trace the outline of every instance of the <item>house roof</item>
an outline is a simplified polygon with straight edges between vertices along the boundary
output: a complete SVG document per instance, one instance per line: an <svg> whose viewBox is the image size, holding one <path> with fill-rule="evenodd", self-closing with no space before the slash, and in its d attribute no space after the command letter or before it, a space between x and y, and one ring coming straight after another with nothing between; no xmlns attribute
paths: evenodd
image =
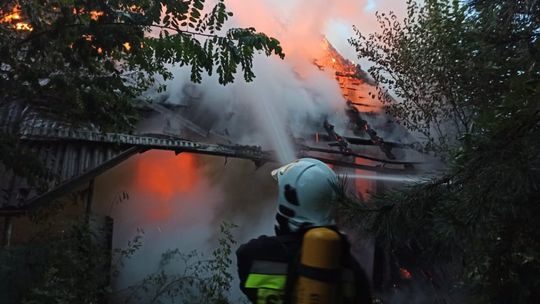
<svg viewBox="0 0 540 304"><path fill-rule="evenodd" d="M135 154L151 149L171 150L177 153L184 152L192 152L202 154L215 155L252 160L258 165L271 159L270 154L255 146L207 144L159 134L139 135L100 132L91 126L74 128L68 124L54 120L42 118L34 112L21 104L14 103L0 108L0 132L14 135L19 138L18 149L31 151L45 168L48 174L44 189L40 189L36 186L29 183L28 179L18 176L4 165L0 164L0 186L4 193L0 200L0 212L5 213L18 213L27 211L43 204L57 197L70 192Z"/></svg>

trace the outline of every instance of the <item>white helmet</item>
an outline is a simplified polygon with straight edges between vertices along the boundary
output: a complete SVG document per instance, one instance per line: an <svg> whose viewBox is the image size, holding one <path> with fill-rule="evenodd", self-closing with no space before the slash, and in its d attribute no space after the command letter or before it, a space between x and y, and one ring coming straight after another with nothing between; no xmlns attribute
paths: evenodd
<svg viewBox="0 0 540 304"><path fill-rule="evenodd" d="M335 193L332 183L337 182L337 175L324 163L318 160L310 158L302 158L282 167L272 171L272 175L278 182L279 191L275 230L279 234L298 231L301 227L310 226L322 226L335 224L333 210L333 204L335 197Z"/></svg>

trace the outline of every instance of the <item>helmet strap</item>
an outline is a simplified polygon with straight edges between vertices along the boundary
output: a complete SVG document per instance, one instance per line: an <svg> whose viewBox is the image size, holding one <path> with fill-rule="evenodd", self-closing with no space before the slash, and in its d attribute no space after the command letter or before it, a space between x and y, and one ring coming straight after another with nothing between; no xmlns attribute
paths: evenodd
<svg viewBox="0 0 540 304"><path fill-rule="evenodd" d="M279 235L283 235L292 233L291 229L290 228L288 219L286 218L282 215L278 213L276 213L276 221L274 226L275 234L279 236Z"/></svg>

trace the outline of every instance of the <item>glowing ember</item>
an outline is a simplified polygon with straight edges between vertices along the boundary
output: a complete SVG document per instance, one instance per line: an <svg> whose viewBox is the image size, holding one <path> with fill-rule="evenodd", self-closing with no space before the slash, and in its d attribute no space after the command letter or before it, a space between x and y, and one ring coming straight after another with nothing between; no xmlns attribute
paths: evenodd
<svg viewBox="0 0 540 304"><path fill-rule="evenodd" d="M412 274L406 269L405 268L401 268L399 269L401 278L404 279L408 280L412 278Z"/></svg>
<svg viewBox="0 0 540 304"><path fill-rule="evenodd" d="M76 8L75 6L72 10L72 12L74 15L78 15L83 14L85 13L85 9L83 8Z"/></svg>
<svg viewBox="0 0 540 304"><path fill-rule="evenodd" d="M0 23L11 23L16 30L21 31L31 31L33 30L32 26L28 23L22 21L21 13L21 9L19 6L15 6L9 14L5 16L0 19Z"/></svg>
<svg viewBox="0 0 540 304"><path fill-rule="evenodd" d="M8 15L2 18L1 21L3 23L10 23L17 20L21 20L20 11L17 7L15 7L12 12Z"/></svg>
<svg viewBox="0 0 540 304"><path fill-rule="evenodd" d="M104 15L104 12L100 11L99 11L94 10L90 11L90 18L93 20L97 21L99 18L100 17Z"/></svg>
<svg viewBox="0 0 540 304"><path fill-rule="evenodd" d="M29 23L19 22L15 24L15 29L23 31L31 31L33 30L32 26Z"/></svg>

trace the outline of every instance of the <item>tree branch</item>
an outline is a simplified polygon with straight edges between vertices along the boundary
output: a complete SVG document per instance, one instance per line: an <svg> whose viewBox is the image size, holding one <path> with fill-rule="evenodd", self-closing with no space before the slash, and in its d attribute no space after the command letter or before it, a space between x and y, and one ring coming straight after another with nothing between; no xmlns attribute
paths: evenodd
<svg viewBox="0 0 540 304"><path fill-rule="evenodd" d="M152 25L138 24L131 24L120 22L109 22L107 23L99 23L99 25L111 25L133 27L152 27L172 30L177 33L174 35L183 34L194 35L203 37L214 38L226 38L215 34L210 34L195 32L187 30L181 30L173 27L153 24ZM53 28L55 29L50 29L31 34L26 38L14 45L17 47L20 47L25 44L39 37L51 32L55 31L60 30L60 28ZM87 27L89 24L79 23L75 23L61 26L61 30L68 28L79 27Z"/></svg>

